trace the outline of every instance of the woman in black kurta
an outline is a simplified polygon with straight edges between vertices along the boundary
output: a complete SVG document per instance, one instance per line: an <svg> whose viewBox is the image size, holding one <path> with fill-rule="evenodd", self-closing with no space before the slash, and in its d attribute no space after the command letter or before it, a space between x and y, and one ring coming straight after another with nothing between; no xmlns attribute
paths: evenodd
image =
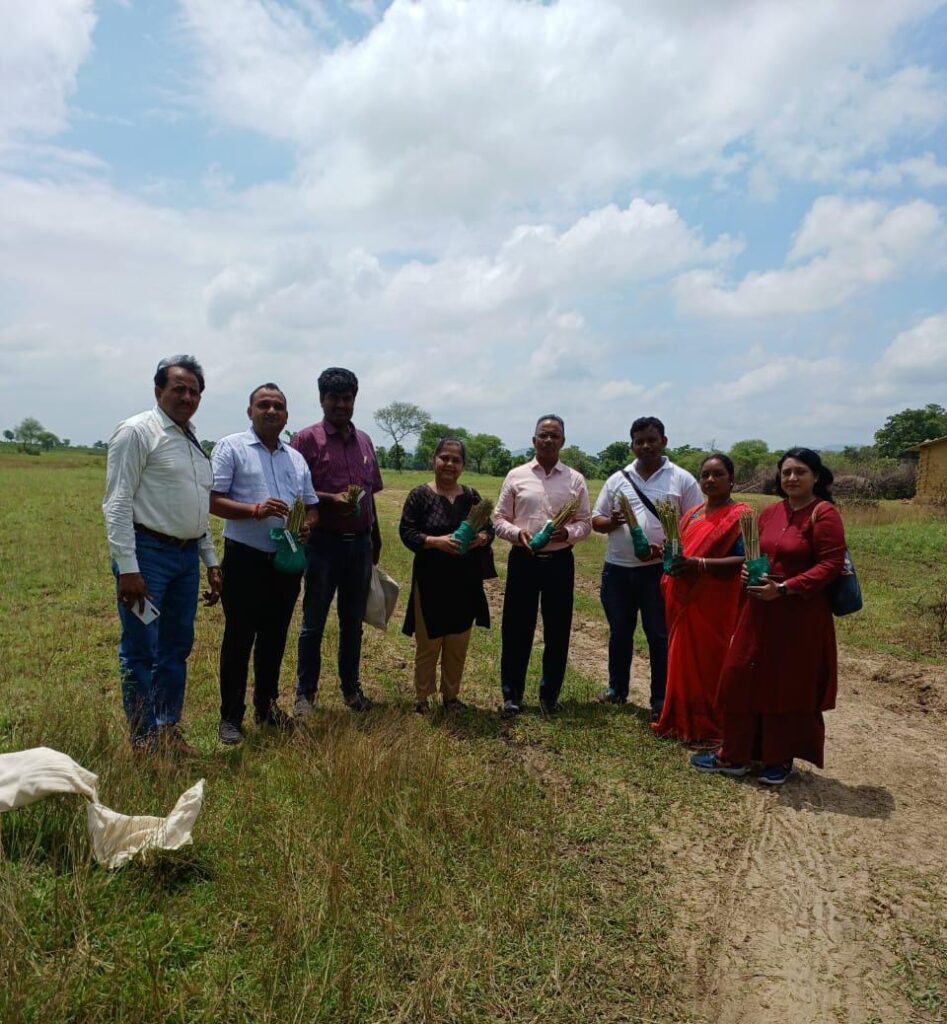
<svg viewBox="0 0 947 1024"><path fill-rule="evenodd" d="M450 537L481 499L477 491L459 484L465 461L463 442L446 438L439 443L433 457L434 480L411 491L405 503L399 529L402 542L415 553L411 590L403 631L416 639L415 679L417 712L429 712L428 699L435 691L437 662L441 660L441 694L446 708L464 707L458 695L472 624L489 627L489 611L483 587L485 547L493 541L492 527L488 525L471 543L467 553L460 555L460 545Z"/></svg>

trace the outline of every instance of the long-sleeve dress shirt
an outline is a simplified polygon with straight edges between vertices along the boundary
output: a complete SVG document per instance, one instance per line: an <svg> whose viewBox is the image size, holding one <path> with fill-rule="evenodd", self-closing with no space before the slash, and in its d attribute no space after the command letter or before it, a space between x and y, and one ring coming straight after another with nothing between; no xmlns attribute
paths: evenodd
<svg viewBox="0 0 947 1024"><path fill-rule="evenodd" d="M544 550L551 552L573 545L587 538L591 531L590 504L586 482L582 474L558 461L548 474L535 458L529 462L510 471L504 480L494 513L495 535L516 545L521 530L535 534L573 497L578 498L579 508L574 518L565 526L568 536L568 542L550 542Z"/></svg>
<svg viewBox="0 0 947 1024"><path fill-rule="evenodd" d="M120 574L139 572L136 552L134 526L138 524L180 540L198 539L201 559L206 566L216 566L218 562L208 524L210 492L214 481L209 459L173 420L157 406L119 423L108 444L106 490L103 504L109 548Z"/></svg>

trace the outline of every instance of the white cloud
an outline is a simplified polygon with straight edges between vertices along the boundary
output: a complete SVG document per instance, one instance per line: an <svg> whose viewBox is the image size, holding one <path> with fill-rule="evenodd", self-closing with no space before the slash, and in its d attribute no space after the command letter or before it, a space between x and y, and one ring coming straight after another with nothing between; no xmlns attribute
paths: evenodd
<svg viewBox="0 0 947 1024"><path fill-rule="evenodd" d="M89 53L95 19L92 0L45 0L39 3L23 3L16 0L1 0L0 5L0 22L4 26L0 38L0 128L0 148L19 140L52 135L63 128L66 122L66 105L68 97L75 89L78 69Z"/></svg>
<svg viewBox="0 0 947 1024"><path fill-rule="evenodd" d="M947 312L942 312L928 317L913 327L900 333L885 350L874 375L878 381L895 386L906 383L930 385L947 383Z"/></svg>
<svg viewBox="0 0 947 1024"><path fill-rule="evenodd" d="M699 270L681 275L675 288L682 310L693 315L741 318L791 316L815 312L841 305L861 289L887 281L905 272L922 259L940 258L945 239L944 226L939 210L927 201L915 200L890 210L877 201L851 201L834 195L817 199L803 221L783 270L751 271L735 287L727 287L717 271Z"/></svg>
<svg viewBox="0 0 947 1024"><path fill-rule="evenodd" d="M934 0L866 4L859 0L786 4L742 0L710 5L685 0L657 5L647 0L562 0L548 5L511 0L395 0L363 38L330 48L297 11L264 0L234 0L222 20L216 0L181 0L182 13L202 61L207 102L218 118L298 144L301 156L300 177L313 211L348 219L365 210L384 217L476 219L495 209L530 204L562 206L583 197L594 204L624 182L655 172L690 176L708 172L725 176L762 160L770 177L834 182L853 164L882 153L892 140L934 129L945 121L945 95L941 79L922 66L892 66L891 40L898 31L934 9Z"/></svg>

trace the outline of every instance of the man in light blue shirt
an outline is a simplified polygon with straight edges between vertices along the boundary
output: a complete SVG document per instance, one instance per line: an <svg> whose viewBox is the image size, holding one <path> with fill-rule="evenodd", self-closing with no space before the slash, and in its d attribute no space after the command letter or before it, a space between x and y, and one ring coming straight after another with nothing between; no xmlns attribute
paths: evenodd
<svg viewBox="0 0 947 1024"><path fill-rule="evenodd" d="M288 419L285 395L274 383L265 383L250 394L248 413L252 424L248 430L222 438L214 447L212 458L214 479L210 503L211 513L226 519L222 601L226 619L220 657L221 716L217 735L226 744L240 743L251 649L254 657L254 704L256 724L288 728L292 720L277 705L279 674L289 626L300 588L301 575L279 572L272 563L276 545L269 535L270 528L284 526L295 499L300 496L306 509L306 519L300 540L304 542L317 519L317 497L313 489L308 465L302 456L279 439Z"/></svg>

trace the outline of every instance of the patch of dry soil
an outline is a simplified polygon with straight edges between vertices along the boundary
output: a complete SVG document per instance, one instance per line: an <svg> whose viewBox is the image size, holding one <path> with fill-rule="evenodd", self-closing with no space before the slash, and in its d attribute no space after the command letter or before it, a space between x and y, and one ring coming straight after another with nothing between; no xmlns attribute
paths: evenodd
<svg viewBox="0 0 947 1024"><path fill-rule="evenodd" d="M897 938L915 922L942 919L947 882L908 891L899 885L909 872L947 880L947 673L940 669L903 663L891 658L846 651L841 656L838 709L827 714L826 770L803 767L780 791L768 791L751 780L719 780L719 784L739 786L742 818L709 835L681 821L663 839L677 911L676 944L689 965L692 1021L719 1024L893 1024L936 1019L911 1008L890 985ZM577 668L593 678L605 679L605 625L578 621L573 634L572 658ZM636 702L647 705L647 659L636 658L632 695Z"/></svg>

